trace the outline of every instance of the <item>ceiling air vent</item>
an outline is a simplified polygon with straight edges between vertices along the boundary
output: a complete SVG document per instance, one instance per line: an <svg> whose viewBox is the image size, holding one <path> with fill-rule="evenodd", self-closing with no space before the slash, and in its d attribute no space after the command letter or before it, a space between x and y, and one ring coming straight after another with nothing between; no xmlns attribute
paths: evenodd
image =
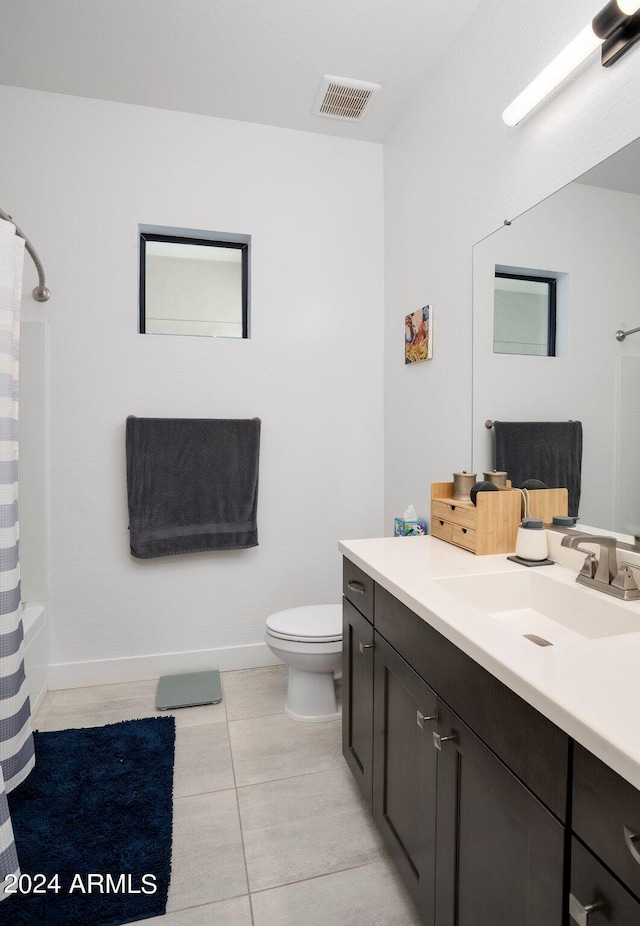
<svg viewBox="0 0 640 926"><path fill-rule="evenodd" d="M317 115L330 118L355 122L363 121L372 103L375 96L381 88L379 84L328 75L323 75L314 103L312 112Z"/></svg>

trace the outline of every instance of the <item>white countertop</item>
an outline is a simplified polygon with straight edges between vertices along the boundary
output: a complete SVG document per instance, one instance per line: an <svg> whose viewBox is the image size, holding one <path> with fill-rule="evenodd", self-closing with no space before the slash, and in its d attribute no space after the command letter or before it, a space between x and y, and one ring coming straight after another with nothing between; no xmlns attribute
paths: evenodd
<svg viewBox="0 0 640 926"><path fill-rule="evenodd" d="M638 614L638 632L540 648L491 617L458 600L433 580L446 577L529 570L507 560L506 555L478 556L429 536L352 540L339 543L340 551L425 621L638 789L640 789L640 602L622 603L623 607ZM542 569L561 584L572 583L585 554L567 551L577 566L573 568L557 564ZM602 597L602 593L581 587L586 595Z"/></svg>

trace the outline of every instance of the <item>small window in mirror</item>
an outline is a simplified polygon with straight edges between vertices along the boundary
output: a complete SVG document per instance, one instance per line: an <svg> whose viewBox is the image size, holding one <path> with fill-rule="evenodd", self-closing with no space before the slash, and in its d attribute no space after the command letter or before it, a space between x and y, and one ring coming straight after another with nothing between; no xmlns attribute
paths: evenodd
<svg viewBox="0 0 640 926"><path fill-rule="evenodd" d="M211 233L211 237L197 237L167 229L168 234L146 231L140 232L140 332L147 334L182 335L233 338L248 338L249 264L249 236Z"/></svg>
<svg viewBox="0 0 640 926"><path fill-rule="evenodd" d="M494 313L494 330L493 349L495 353L543 356L556 356L556 279L542 276L501 272L495 272Z"/></svg>

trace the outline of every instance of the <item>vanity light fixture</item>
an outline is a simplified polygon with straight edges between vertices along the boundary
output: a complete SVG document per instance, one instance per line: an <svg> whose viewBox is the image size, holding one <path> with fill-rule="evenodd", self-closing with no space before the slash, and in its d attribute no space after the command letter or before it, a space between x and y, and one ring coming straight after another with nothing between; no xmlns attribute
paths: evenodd
<svg viewBox="0 0 640 926"><path fill-rule="evenodd" d="M548 95L597 48L601 46L601 62L604 67L610 66L629 50L640 37L640 0L610 0L607 4L579 34L569 44L525 89L503 112L503 121L513 127Z"/></svg>

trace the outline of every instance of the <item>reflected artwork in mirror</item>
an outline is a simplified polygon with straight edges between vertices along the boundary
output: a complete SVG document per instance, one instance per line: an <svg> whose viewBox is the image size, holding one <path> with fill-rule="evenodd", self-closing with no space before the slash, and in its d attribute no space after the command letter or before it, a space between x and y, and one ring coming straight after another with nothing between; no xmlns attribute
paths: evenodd
<svg viewBox="0 0 640 926"><path fill-rule="evenodd" d="M581 421L583 426L582 489L579 515L581 523L639 536L640 532L640 333L618 341L616 331L640 327L640 143L639 139L475 245L473 254L473 471L491 470L495 465L494 435L484 421ZM521 350L506 346L496 349L495 337L541 343L542 313L528 315L521 301L519 325L504 322L504 312L496 299L497 274L553 279L556 298L554 353L537 346Z"/></svg>

